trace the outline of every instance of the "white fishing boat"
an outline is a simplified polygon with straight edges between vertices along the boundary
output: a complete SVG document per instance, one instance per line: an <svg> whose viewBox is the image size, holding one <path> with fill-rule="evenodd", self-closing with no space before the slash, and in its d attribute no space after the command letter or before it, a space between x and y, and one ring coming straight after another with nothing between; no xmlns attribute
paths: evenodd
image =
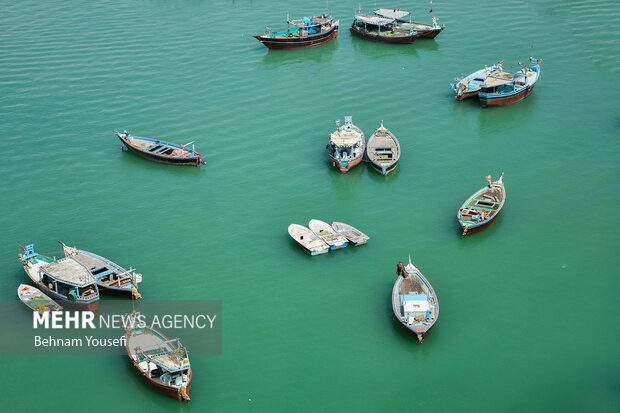
<svg viewBox="0 0 620 413"><path fill-rule="evenodd" d="M359 246L367 243L369 237L354 227L345 223L337 222L332 222L332 228L336 231L341 235L346 237L349 241L353 242L355 246Z"/></svg>
<svg viewBox="0 0 620 413"><path fill-rule="evenodd" d="M348 239L344 236L340 235L335 229L325 222L316 219L312 219L309 223L309 227L311 231L315 233L319 238L329 245L329 248L333 250L336 249L347 247L348 243Z"/></svg>
<svg viewBox="0 0 620 413"><path fill-rule="evenodd" d="M44 294L37 288L23 284L20 284L17 291L19 299L32 310L42 313L46 311L61 311L62 307Z"/></svg>
<svg viewBox="0 0 620 413"><path fill-rule="evenodd" d="M327 253L330 247L330 246L309 229L303 226L296 224L291 224L288 228L289 235L296 241L308 252L312 255L317 255Z"/></svg>
<svg viewBox="0 0 620 413"><path fill-rule="evenodd" d="M367 144L367 154L373 168L379 171L385 176L396 167L401 154L401 150L400 145L394 134L384 127L382 120L381 125L370 137Z"/></svg>

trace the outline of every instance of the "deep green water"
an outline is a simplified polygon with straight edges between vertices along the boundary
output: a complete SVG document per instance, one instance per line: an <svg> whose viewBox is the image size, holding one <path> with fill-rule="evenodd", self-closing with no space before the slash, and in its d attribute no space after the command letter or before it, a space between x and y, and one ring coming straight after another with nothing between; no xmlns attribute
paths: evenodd
<svg viewBox="0 0 620 413"><path fill-rule="evenodd" d="M347 30L358 1L329 1L329 7L341 21L340 38L324 46L298 51L270 52L250 36L281 25L287 11L296 17L323 11L325 2L285 1L0 1L0 127L3 146L0 167L0 299L14 299L18 284L27 280L17 259L19 245L34 242L40 252L60 256L58 240L94 251L145 274L141 291L145 299L210 299L223 301L223 354L193 357L192 402L183 406L148 389L123 356L0 356L3 411L244 411L618 411L620 404L618 209L620 113L618 107L620 64L620 3L611 1L435 1L435 13L448 28L434 41L419 41L409 46L379 44L351 37ZM349 115L369 136L383 119L404 148L399 168L386 179L364 164L344 176L328 164L325 147L335 119ZM532 95L518 104L483 110L475 101L455 102L448 87L453 78L505 59L507 69L532 55L544 59L541 78ZM390 303L396 263L410 255L433 285L442 307L438 323L421 346L396 323ZM292 222L304 224L311 218L349 222L372 236L369 245L312 258L289 238L285 228ZM138 135L165 137L178 142L196 141L208 164L202 168L159 166L122 151L111 129L125 128ZM494 225L480 233L462 238L454 215L464 199L484 184L484 175L505 173L507 204ZM395 4L428 21L426 2Z"/></svg>

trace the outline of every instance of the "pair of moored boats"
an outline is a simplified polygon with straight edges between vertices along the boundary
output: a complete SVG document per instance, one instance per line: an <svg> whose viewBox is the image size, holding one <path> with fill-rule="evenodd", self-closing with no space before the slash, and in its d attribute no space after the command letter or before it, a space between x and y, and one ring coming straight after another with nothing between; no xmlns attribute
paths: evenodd
<svg viewBox="0 0 620 413"><path fill-rule="evenodd" d="M533 90L540 76L540 66L543 60L530 57L530 65L528 67L522 63L522 69L516 72L508 72L503 70L504 60L495 65L481 69L461 79L456 79L455 83L451 84L451 88L455 91L455 99L460 100L476 97L478 97L480 103L483 107L504 105L516 102L521 100L528 96Z"/></svg>
<svg viewBox="0 0 620 413"><path fill-rule="evenodd" d="M26 273L39 290L53 299L68 307L88 311L96 311L99 304L99 289L135 298L142 297L138 291L138 285L142 280L142 276L131 269L127 270L119 265L94 253L67 246L61 242L65 257L58 260L36 253L33 244L22 247L23 253L18 255ZM31 301L24 290L23 298L28 306Z"/></svg>
<svg viewBox="0 0 620 413"><path fill-rule="evenodd" d="M373 15L360 13L356 14L350 30L352 34L365 39L380 41L390 43L411 43L420 38L434 39L445 27L438 24L438 19L433 15L431 24L425 23L415 22L411 20L412 13L410 12L397 9L379 9L374 11Z"/></svg>
<svg viewBox="0 0 620 413"><path fill-rule="evenodd" d="M385 128L382 120L380 127L370 136L367 146L363 131L352 123L352 116L346 116L344 125L341 126L340 120L336 120L337 130L330 134L330 139L326 147L333 166L338 168L342 173L346 173L352 168L361 162L365 152L373 168L380 172L385 176L396 167L401 154L401 150L399 142L393 133Z"/></svg>
<svg viewBox="0 0 620 413"><path fill-rule="evenodd" d="M328 251L347 247L350 241L356 246L366 244L369 238L366 234L347 224L339 222L334 222L330 225L320 220L312 219L308 225L309 228L296 224L291 224L288 228L289 235L303 247L308 252L312 255L317 255L327 253Z"/></svg>
<svg viewBox="0 0 620 413"><path fill-rule="evenodd" d="M436 17L432 15L432 24L411 21L412 13L395 9L379 9L374 11L374 15L361 14L361 12L355 15L350 31L353 35L368 39L392 43L411 43L419 38L425 38L434 39L445 27L440 26ZM267 27L264 34L253 36L270 49L295 49L320 45L338 37L339 20L334 20L331 14L326 13L318 16L306 17L291 21L287 13L287 28L275 31Z"/></svg>

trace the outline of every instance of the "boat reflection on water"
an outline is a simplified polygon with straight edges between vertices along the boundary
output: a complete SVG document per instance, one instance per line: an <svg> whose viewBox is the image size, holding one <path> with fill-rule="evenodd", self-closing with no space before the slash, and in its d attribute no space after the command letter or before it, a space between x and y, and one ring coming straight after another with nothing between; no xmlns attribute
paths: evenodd
<svg viewBox="0 0 620 413"><path fill-rule="evenodd" d="M285 51L279 50L268 50L262 59L258 62L258 66L263 67L270 70L293 64L297 65L306 63L310 66L314 67L318 64L330 62L332 59L338 47L338 39L333 40L318 47L314 47L295 50L289 50Z"/></svg>

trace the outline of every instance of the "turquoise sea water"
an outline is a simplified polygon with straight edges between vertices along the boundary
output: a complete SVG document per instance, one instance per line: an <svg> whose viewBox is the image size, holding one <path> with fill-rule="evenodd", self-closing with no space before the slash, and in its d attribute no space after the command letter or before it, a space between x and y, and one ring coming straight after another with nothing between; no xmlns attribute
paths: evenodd
<svg viewBox="0 0 620 413"><path fill-rule="evenodd" d="M151 391L122 356L2 356L2 406L9 411L63 410L68 411L244 411L618 411L620 400L618 236L619 145L620 4L610 1L481 1L475 5L455 0L435 1L435 13L448 28L433 41L417 41L409 46L381 44L350 37L348 26L359 2L331 1L328 6L342 24L338 39L322 46L298 51L270 52L250 36L281 27L287 11L294 17L323 12L325 2L285 1L2 1L0 17L0 123L3 146L0 194L0 299L14 299L18 284L27 280L17 259L19 245L34 242L40 252L60 256L59 240L96 252L145 274L141 292L145 299L210 299L223 301L223 354L193 357L192 403L184 405ZM474 101L455 102L448 85L456 77L504 59L506 70L532 55L544 59L541 78L530 98L511 106L483 109ZM343 175L329 165L325 145L337 119L347 115L369 136L382 120L399 139L404 151L398 169L385 178L364 164ZM433 285L442 307L438 323L421 346L403 330L393 316L390 299L397 263L409 254ZM285 232L290 223L306 224L311 218L348 222L372 236L368 245L310 258ZM162 166L123 152L112 130L125 128L138 135L167 138L180 143L194 140L208 164L200 168ZM507 203L496 223L483 232L462 238L455 215L463 200L484 185L484 175L505 173ZM413 9L418 20L429 20L427 2L378 5Z"/></svg>

